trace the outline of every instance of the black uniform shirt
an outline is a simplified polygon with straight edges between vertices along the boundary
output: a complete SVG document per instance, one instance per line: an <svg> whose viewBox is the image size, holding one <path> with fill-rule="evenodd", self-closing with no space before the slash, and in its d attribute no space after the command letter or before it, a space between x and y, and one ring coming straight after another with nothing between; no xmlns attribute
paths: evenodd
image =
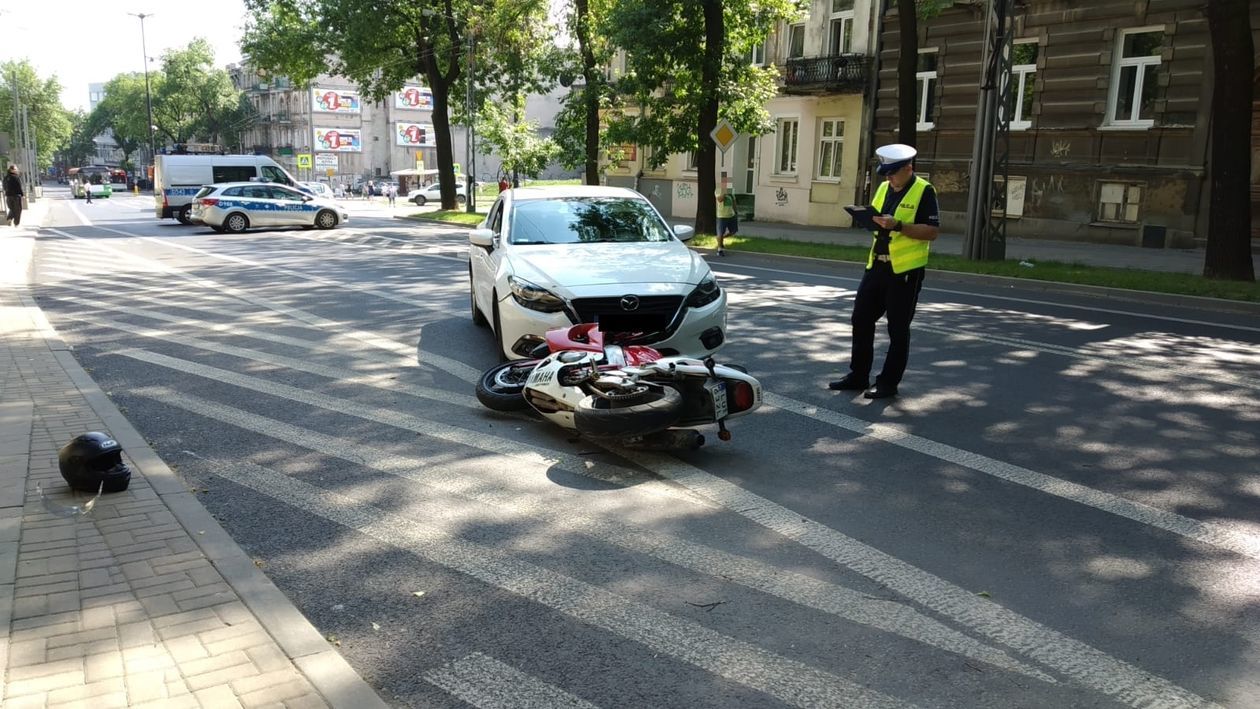
<svg viewBox="0 0 1260 709"><path fill-rule="evenodd" d="M924 191L920 200L913 223L929 225L939 227L939 209L937 197L933 187L929 185ZM895 191L890 183L885 196L885 202L881 210L884 215L893 216L898 206L913 183L907 183L905 190ZM889 245L891 238L891 231L882 229L877 232L875 251L877 255L889 255Z"/></svg>

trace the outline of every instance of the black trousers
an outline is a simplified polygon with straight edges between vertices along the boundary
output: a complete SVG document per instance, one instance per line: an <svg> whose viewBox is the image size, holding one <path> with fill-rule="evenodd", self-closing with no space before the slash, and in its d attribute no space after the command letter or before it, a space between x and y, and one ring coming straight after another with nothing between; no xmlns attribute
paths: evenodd
<svg viewBox="0 0 1260 709"><path fill-rule="evenodd" d="M15 226L20 225L22 209L22 196L7 196L6 200L8 212L7 213L7 220Z"/></svg>
<svg viewBox="0 0 1260 709"><path fill-rule="evenodd" d="M876 382L896 386L901 380L907 365L910 339L910 325L916 310L918 298L925 275L925 268L913 269L901 274L895 274L889 262L875 261L865 273L858 289L852 313L852 351L850 369L859 378L868 379L872 368L875 327L880 318L886 316L890 343L882 371L876 378Z"/></svg>

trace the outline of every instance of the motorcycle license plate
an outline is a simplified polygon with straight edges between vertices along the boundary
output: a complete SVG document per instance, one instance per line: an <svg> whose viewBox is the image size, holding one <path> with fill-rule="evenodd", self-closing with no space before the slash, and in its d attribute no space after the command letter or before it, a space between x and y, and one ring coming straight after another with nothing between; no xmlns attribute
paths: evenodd
<svg viewBox="0 0 1260 709"><path fill-rule="evenodd" d="M705 384L705 388L709 391L713 404L713 408L715 416L715 420L725 418L728 413L728 406L726 388L725 382L719 381L712 381Z"/></svg>

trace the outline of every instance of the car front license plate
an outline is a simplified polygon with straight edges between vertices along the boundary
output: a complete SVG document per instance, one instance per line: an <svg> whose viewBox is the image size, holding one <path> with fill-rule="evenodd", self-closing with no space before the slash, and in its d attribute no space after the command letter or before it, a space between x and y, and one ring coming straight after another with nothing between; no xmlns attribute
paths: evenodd
<svg viewBox="0 0 1260 709"><path fill-rule="evenodd" d="M705 385L710 394L713 404L715 420L719 420L725 418L728 413L728 408L726 386L724 382L720 381L711 381Z"/></svg>

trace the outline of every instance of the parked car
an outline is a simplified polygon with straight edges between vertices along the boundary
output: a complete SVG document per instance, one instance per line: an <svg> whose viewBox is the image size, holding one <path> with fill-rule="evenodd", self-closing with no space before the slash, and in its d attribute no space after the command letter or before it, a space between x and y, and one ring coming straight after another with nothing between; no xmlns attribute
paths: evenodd
<svg viewBox="0 0 1260 709"><path fill-rule="evenodd" d="M440 183L434 183L434 184L409 191L406 197L407 200L413 202L418 206L424 206L428 201L441 202ZM456 184L456 200L458 204L464 204L466 197L466 189L464 183L460 182Z"/></svg>
<svg viewBox="0 0 1260 709"><path fill-rule="evenodd" d="M313 195L320 198L330 200L337 199L333 190L327 183L309 181L307 182L302 182L299 184Z"/></svg>
<svg viewBox="0 0 1260 709"><path fill-rule="evenodd" d="M260 155L199 155L157 155L155 162L155 213L158 219L174 218L185 224L191 223L192 201L203 185L252 181L298 186L297 180L282 167L269 157Z"/></svg>
<svg viewBox="0 0 1260 709"><path fill-rule="evenodd" d="M193 197L191 219L194 223L204 224L217 231L238 233L252 227L302 226L330 229L349 220L349 215L343 207L330 199L319 198L296 189L280 185L251 182L238 182L205 186Z"/></svg>
<svg viewBox="0 0 1260 709"><path fill-rule="evenodd" d="M605 333L621 333L624 342L650 345L666 354L702 356L716 352L725 342L727 300L705 260L682 243L694 236L691 226L670 226L652 204L637 191L595 185L509 189L498 196L481 225L470 232L470 298L472 319L478 324L491 324L501 354L509 359L521 357L512 348L520 340L540 337L550 329L581 323L597 322Z"/></svg>

